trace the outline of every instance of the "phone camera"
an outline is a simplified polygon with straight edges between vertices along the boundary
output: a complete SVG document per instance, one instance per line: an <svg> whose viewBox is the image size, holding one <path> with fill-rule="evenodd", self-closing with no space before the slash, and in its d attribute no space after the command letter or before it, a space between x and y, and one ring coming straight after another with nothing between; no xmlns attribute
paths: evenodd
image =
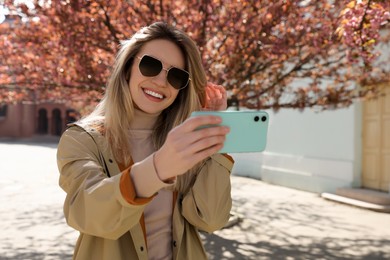
<svg viewBox="0 0 390 260"><path fill-rule="evenodd" d="M261 121L264 122L268 119L267 118L266 116L262 116Z"/></svg>
<svg viewBox="0 0 390 260"><path fill-rule="evenodd" d="M258 117L260 116L255 116L254 119L255 122L258 122L260 118Z"/></svg>

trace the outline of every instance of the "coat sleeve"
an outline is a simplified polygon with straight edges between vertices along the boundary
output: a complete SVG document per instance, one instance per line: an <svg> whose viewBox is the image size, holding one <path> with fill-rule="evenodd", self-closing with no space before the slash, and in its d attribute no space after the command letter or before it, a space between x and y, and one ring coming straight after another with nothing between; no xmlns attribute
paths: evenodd
<svg viewBox="0 0 390 260"><path fill-rule="evenodd" d="M215 154L208 160L206 162L200 170L192 187L187 194L183 197L182 204L182 214L187 221L199 229L210 233L223 227L228 222L232 205L230 175L234 160L228 155Z"/></svg>
<svg viewBox="0 0 390 260"><path fill-rule="evenodd" d="M66 193L66 197L64 205L64 212L67 222L70 226L83 233L95 236L111 239L117 239L127 231L139 222L146 204L151 198L129 200L129 194L135 194L134 188L129 177L130 168L108 179L103 170L102 164L99 160L99 155L96 143L88 133L81 129L74 127L65 131L60 140L57 152L57 162L60 174L59 184ZM126 188L127 196L120 190Z"/></svg>

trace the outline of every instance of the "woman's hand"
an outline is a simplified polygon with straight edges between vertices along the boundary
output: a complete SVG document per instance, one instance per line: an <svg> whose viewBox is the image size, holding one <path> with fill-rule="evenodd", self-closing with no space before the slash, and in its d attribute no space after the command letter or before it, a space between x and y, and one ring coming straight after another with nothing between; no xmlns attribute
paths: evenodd
<svg viewBox="0 0 390 260"><path fill-rule="evenodd" d="M221 110L226 110L227 108L227 94L225 89L223 86L214 84L215 83L208 82L206 88L205 86L206 96L206 100L205 105L202 110L216 110L214 111Z"/></svg>
<svg viewBox="0 0 390 260"><path fill-rule="evenodd" d="M199 116L189 118L184 122L170 131L165 142L161 148L155 153L154 158L155 168L160 179L164 181L171 179L183 174L193 167L197 163L206 158L212 155L222 148L224 143L226 134L229 132L229 128L224 126L218 126L199 129L199 127L207 125L216 125L221 123L221 118L217 116L213 116Z"/></svg>

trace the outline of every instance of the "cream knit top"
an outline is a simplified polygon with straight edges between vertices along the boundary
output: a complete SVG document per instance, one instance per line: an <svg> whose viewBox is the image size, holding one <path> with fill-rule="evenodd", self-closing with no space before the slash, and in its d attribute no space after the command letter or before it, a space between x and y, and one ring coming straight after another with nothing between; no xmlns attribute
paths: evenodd
<svg viewBox="0 0 390 260"><path fill-rule="evenodd" d="M148 114L139 110L135 110L135 117L133 121L129 132L130 138L131 155L134 162L131 172L131 176L133 180L138 197L149 197L158 192L158 193L146 207L144 213L148 253L149 259L172 259L172 218L173 196L172 189L169 189L172 184L168 184L160 180L154 167L153 160L153 154L155 151L153 146L151 137L153 127L159 115L160 114Z"/></svg>

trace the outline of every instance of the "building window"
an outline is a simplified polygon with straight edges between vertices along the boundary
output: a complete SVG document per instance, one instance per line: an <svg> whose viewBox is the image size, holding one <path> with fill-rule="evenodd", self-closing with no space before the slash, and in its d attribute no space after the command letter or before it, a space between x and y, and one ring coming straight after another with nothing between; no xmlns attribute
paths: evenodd
<svg viewBox="0 0 390 260"><path fill-rule="evenodd" d="M38 128L37 130L38 134L48 134L48 121L47 110L43 108L38 110Z"/></svg>
<svg viewBox="0 0 390 260"><path fill-rule="evenodd" d="M51 117L52 122L52 126L51 131L52 131L52 135L55 135L60 136L62 132L62 122L61 113L60 109L54 109L52 112L52 119Z"/></svg>
<svg viewBox="0 0 390 260"><path fill-rule="evenodd" d="M76 110L72 109L67 109L66 112L66 124L68 124L76 122L80 117L78 113L77 114Z"/></svg>
<svg viewBox="0 0 390 260"><path fill-rule="evenodd" d="M0 118L5 118L7 114L7 110L8 106L5 104L1 105L0 106Z"/></svg>

